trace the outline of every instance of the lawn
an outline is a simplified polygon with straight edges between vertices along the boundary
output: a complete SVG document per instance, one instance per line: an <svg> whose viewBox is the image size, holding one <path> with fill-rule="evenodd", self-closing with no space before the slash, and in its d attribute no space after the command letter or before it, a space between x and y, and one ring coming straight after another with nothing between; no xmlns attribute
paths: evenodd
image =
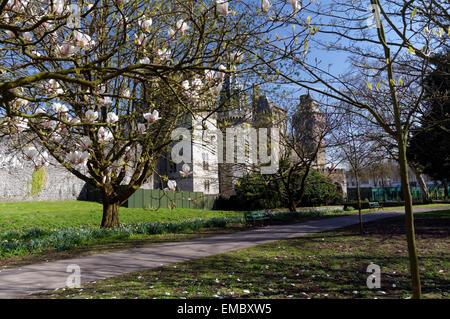
<svg viewBox="0 0 450 319"><path fill-rule="evenodd" d="M63 224L59 227L55 227L55 221L51 221L48 215L60 217L68 214L69 220L74 220L73 215L85 216L86 212L79 209L74 214L67 211L62 212L60 207L51 207L46 220L36 212L31 212L32 216L38 215L40 222L50 220L55 228L47 228L38 222L39 227L27 228L22 222L22 228L0 232L0 267L6 268L45 261L69 258L160 243L164 242L186 240L200 237L211 236L221 233L227 233L241 231L255 226L244 224L243 212L227 212L194 210L162 211L159 216L153 211L148 211L147 220L122 223L120 227L112 229L100 229L97 223L93 226L86 225L86 217L83 223L80 216L74 223ZM298 222L314 219L347 215L350 213L339 210L324 210L310 209L295 213L280 212L271 215L271 219L264 223L279 224ZM128 217L133 213L128 211ZM93 207L87 204L88 209ZM131 211L139 211L135 209Z"/></svg>
<svg viewBox="0 0 450 319"><path fill-rule="evenodd" d="M31 296L28 298L406 298L410 297L407 250L404 232L404 217L397 217L365 224L365 236L359 236L357 225L339 230L276 242L149 270L120 276L83 285L81 289L64 289ZM415 220L417 240L424 297L433 298L449 298L450 288L450 260L447 255L450 250L450 210L417 214ZM366 267L372 262L381 266L381 289L369 290L366 285L367 274Z"/></svg>
<svg viewBox="0 0 450 319"><path fill-rule="evenodd" d="M37 228L45 230L52 230L61 228L86 226L89 227L97 227L100 225L102 216L102 205L96 202L78 201L43 201L39 202L0 202L0 234L10 231L25 231L32 228ZM242 216L243 212L239 211L201 210L195 209L177 208L173 210L168 209L150 210L145 209L121 207L119 217L121 224L137 223L144 222L179 222L201 218L225 217L236 216ZM312 208L302 208L298 211L310 210ZM429 206L445 206L445 204L437 204ZM354 214L358 211L352 211L345 214ZM400 209L404 207L394 207L388 209ZM370 210L363 210L364 213Z"/></svg>
<svg viewBox="0 0 450 319"><path fill-rule="evenodd" d="M0 234L9 231L23 231L32 228L37 228L48 230L69 227L79 227L83 226L96 227L100 225L102 217L102 206L100 203L83 201L43 201L41 202L0 202ZM129 223L150 222L178 222L200 218L205 218L235 216L241 216L243 212L231 211L201 210L195 209L178 208L173 210L165 209L160 209L156 211L143 209L122 207L120 210L120 222L125 224Z"/></svg>

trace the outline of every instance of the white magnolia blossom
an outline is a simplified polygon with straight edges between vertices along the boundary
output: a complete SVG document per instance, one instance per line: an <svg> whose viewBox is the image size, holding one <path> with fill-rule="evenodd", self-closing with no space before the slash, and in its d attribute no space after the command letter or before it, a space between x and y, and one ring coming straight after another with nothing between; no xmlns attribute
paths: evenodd
<svg viewBox="0 0 450 319"><path fill-rule="evenodd" d="M176 25L177 29L181 36L190 28L186 22L182 19L181 19L177 21Z"/></svg>
<svg viewBox="0 0 450 319"><path fill-rule="evenodd" d="M158 49L157 52L158 55L161 60L166 60L170 57L171 53L171 51L169 49L165 48L161 49Z"/></svg>
<svg viewBox="0 0 450 319"><path fill-rule="evenodd" d="M23 37L26 41L31 42L33 41L33 34L30 32L25 32L23 35Z"/></svg>
<svg viewBox="0 0 450 319"><path fill-rule="evenodd" d="M54 102L56 103L53 103L52 107L53 107L54 112L59 113L65 113L69 111L67 107L63 104L58 102Z"/></svg>
<svg viewBox="0 0 450 319"><path fill-rule="evenodd" d="M103 94L105 93L107 88L105 84L102 84L100 85L96 88L94 92L97 94Z"/></svg>
<svg viewBox="0 0 450 319"><path fill-rule="evenodd" d="M152 123L160 119L159 114L160 113L156 110L152 111L154 112L144 113L143 115L144 119L145 119L150 123Z"/></svg>
<svg viewBox="0 0 450 319"><path fill-rule="evenodd" d="M83 136L80 140L79 143L83 151L89 150L87 149L91 146L92 142L91 139L87 136Z"/></svg>
<svg viewBox="0 0 450 319"><path fill-rule="evenodd" d="M33 146L28 146L24 148L23 151L24 154L27 159L32 160L38 156L39 154L38 150Z"/></svg>
<svg viewBox="0 0 450 319"><path fill-rule="evenodd" d="M140 134L145 134L146 130L146 128L145 124L141 123L138 123L137 128L137 133Z"/></svg>
<svg viewBox="0 0 450 319"><path fill-rule="evenodd" d="M237 51L230 54L230 59L237 64L238 64L242 63L243 57L243 53L239 51Z"/></svg>
<svg viewBox="0 0 450 319"><path fill-rule="evenodd" d="M183 88L183 89L187 91L190 90L190 85L188 80L184 80L181 84L181 85Z"/></svg>
<svg viewBox="0 0 450 319"><path fill-rule="evenodd" d="M61 56L65 57L69 57L74 55L78 50L78 48L74 45L70 43L66 42L66 43L57 46L58 51Z"/></svg>
<svg viewBox="0 0 450 319"><path fill-rule="evenodd" d="M216 0L216 7L217 11L219 14L227 16L229 12L229 7L228 0Z"/></svg>
<svg viewBox="0 0 450 319"><path fill-rule="evenodd" d="M131 96L130 90L131 89L127 88L122 92L122 96L128 98Z"/></svg>
<svg viewBox="0 0 450 319"><path fill-rule="evenodd" d="M192 82L192 86L194 89L198 89L202 87L203 85L203 83L200 78L195 78Z"/></svg>
<svg viewBox="0 0 450 319"><path fill-rule="evenodd" d="M168 36L171 41L174 37L175 35L175 33L176 33L174 29L170 28L169 28L167 32L168 32Z"/></svg>
<svg viewBox="0 0 450 319"><path fill-rule="evenodd" d="M101 143L105 143L110 141L113 139L113 135L109 130L104 128L105 127L100 127L97 134L98 140Z"/></svg>
<svg viewBox="0 0 450 319"><path fill-rule="evenodd" d="M22 98L18 98L14 101L14 105L18 106L19 107L27 106L30 102L27 100Z"/></svg>
<svg viewBox="0 0 450 319"><path fill-rule="evenodd" d="M198 92L194 90L192 91L186 91L185 94L186 96L190 101L195 103L199 101L200 100L200 96Z"/></svg>
<svg viewBox="0 0 450 319"><path fill-rule="evenodd" d="M184 164L182 167L182 171L181 169L180 174L182 177L187 177L191 174L190 170L190 166L188 164Z"/></svg>
<svg viewBox="0 0 450 319"><path fill-rule="evenodd" d="M139 60L138 59L138 63L141 64L150 64L151 62L149 58L147 57Z"/></svg>
<svg viewBox="0 0 450 319"><path fill-rule="evenodd" d="M63 89L62 89L60 84L55 80L53 79L49 79L44 85L44 89L46 89L49 94L60 94L64 93Z"/></svg>
<svg viewBox="0 0 450 319"><path fill-rule="evenodd" d="M211 70L205 70L205 79L208 81L213 80L215 77L215 71Z"/></svg>
<svg viewBox="0 0 450 319"><path fill-rule="evenodd" d="M144 31L149 33L152 25L152 18L146 19L141 18L138 23L140 28Z"/></svg>
<svg viewBox="0 0 450 319"><path fill-rule="evenodd" d="M176 190L176 186L177 184L175 180L168 180L167 185L169 190L174 191Z"/></svg>
<svg viewBox="0 0 450 319"><path fill-rule="evenodd" d="M97 111L89 110L85 113L86 119L89 122L93 122L98 119L98 113Z"/></svg>
<svg viewBox="0 0 450 319"><path fill-rule="evenodd" d="M57 121L53 121L53 120L51 121L44 121L42 124L45 129L55 128L57 123L55 122Z"/></svg>
<svg viewBox="0 0 450 319"><path fill-rule="evenodd" d="M148 36L146 34L142 33L140 33L138 37L136 34L134 35L135 39L136 46L137 45L141 47L145 47L147 44L149 40Z"/></svg>
<svg viewBox="0 0 450 319"><path fill-rule="evenodd" d="M261 10L265 13L267 13L270 9L272 5L270 1L271 0L261 0Z"/></svg>
<svg viewBox="0 0 450 319"><path fill-rule="evenodd" d="M4 32L8 35L8 37L12 39L15 38L15 35L13 31L9 30L5 30Z"/></svg>
<svg viewBox="0 0 450 319"><path fill-rule="evenodd" d="M87 161L89 157L89 153L86 151L82 152L78 151L73 151L68 154L68 160L71 164L76 165L81 165L79 164L86 165Z"/></svg>
<svg viewBox="0 0 450 319"><path fill-rule="evenodd" d="M34 162L36 166L37 167L39 168L50 165L49 164L48 159L49 156L47 152L45 151L44 151L36 158L35 158Z"/></svg>
<svg viewBox="0 0 450 319"><path fill-rule="evenodd" d="M77 117L73 117L69 119L69 122L72 124L77 124L81 123L81 122L80 118L76 116Z"/></svg>
<svg viewBox="0 0 450 319"><path fill-rule="evenodd" d="M81 47L82 48L87 50L95 46L95 41L88 35L75 30L74 33L74 40L76 45Z"/></svg>
<svg viewBox="0 0 450 319"><path fill-rule="evenodd" d="M113 112L109 112L108 114L107 112L107 122L108 124L112 124L118 121L119 117Z"/></svg>
<svg viewBox="0 0 450 319"><path fill-rule="evenodd" d="M53 13L56 15L60 15L64 12L65 4L65 0L54 0L53 3Z"/></svg>
<svg viewBox="0 0 450 319"><path fill-rule="evenodd" d="M7 13L3 14L3 19L4 23L9 24L10 22L9 15L10 14Z"/></svg>
<svg viewBox="0 0 450 319"><path fill-rule="evenodd" d="M43 108L39 107L39 109L38 107L34 113L35 115L40 114L46 114L46 112Z"/></svg>
<svg viewBox="0 0 450 319"><path fill-rule="evenodd" d="M60 134L56 132L52 133L50 137L50 141L55 142L53 143L57 143L61 142L62 138L61 134Z"/></svg>
<svg viewBox="0 0 450 319"><path fill-rule="evenodd" d="M223 72L218 72L219 79L222 80L224 79L225 75L225 73ZM222 71L226 71L228 69L223 65L221 65L217 68Z"/></svg>
<svg viewBox="0 0 450 319"><path fill-rule="evenodd" d="M298 5L298 1L296 0L290 0L290 3L294 12L297 12L295 11L301 7Z"/></svg>
<svg viewBox="0 0 450 319"><path fill-rule="evenodd" d="M107 97L103 97L99 99L99 103L103 106L109 105L112 104L113 101L112 100L110 97L106 96Z"/></svg>

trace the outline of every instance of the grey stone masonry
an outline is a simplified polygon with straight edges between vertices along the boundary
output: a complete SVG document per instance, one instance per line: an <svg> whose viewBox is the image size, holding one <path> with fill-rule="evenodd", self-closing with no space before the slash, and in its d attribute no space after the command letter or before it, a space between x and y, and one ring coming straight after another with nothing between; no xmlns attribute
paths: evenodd
<svg viewBox="0 0 450 319"><path fill-rule="evenodd" d="M34 169L33 163L26 161L21 154L7 147L0 140L0 201L24 201L28 200L32 201L45 200L63 200L86 199L85 182L79 179L62 167L57 165L50 165L45 168L47 172L46 183L39 195L32 196L30 191L31 187L32 176Z"/></svg>

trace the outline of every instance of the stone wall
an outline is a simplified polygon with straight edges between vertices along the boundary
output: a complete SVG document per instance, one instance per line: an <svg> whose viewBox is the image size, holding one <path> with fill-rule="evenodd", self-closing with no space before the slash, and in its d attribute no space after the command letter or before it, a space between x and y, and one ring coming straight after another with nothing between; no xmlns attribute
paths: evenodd
<svg viewBox="0 0 450 319"><path fill-rule="evenodd" d="M34 169L32 163L25 161L21 155L5 146L5 144L0 144L0 201L20 201L59 200L63 200L86 199L86 190L84 181L79 179L60 166L50 165L46 168L47 174L46 183L40 194L36 196L32 196L30 192L32 176Z"/></svg>

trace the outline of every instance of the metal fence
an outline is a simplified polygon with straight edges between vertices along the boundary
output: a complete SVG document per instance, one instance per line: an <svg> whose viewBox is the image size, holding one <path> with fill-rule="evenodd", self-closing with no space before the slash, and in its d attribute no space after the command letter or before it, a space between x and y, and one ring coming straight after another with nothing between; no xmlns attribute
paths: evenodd
<svg viewBox="0 0 450 319"><path fill-rule="evenodd" d="M176 192L172 191L155 189L138 189L127 201L123 206L130 208L145 208L149 209L166 208L180 208L203 209L213 209L218 195L206 195L201 192L196 192L180 191ZM96 201L101 202L101 195L99 191L93 187L88 186L87 199L89 201Z"/></svg>
<svg viewBox="0 0 450 319"><path fill-rule="evenodd" d="M399 201L403 200L403 196L402 192L401 187L385 187L381 188L360 188L361 198L362 200L385 201ZM428 186L430 194L431 199L436 200L445 199L445 188L441 185ZM422 193L420 187L410 187L413 200L422 200ZM357 188L347 188L347 197L349 201L357 200ZM447 188L447 194L450 194L450 185Z"/></svg>

